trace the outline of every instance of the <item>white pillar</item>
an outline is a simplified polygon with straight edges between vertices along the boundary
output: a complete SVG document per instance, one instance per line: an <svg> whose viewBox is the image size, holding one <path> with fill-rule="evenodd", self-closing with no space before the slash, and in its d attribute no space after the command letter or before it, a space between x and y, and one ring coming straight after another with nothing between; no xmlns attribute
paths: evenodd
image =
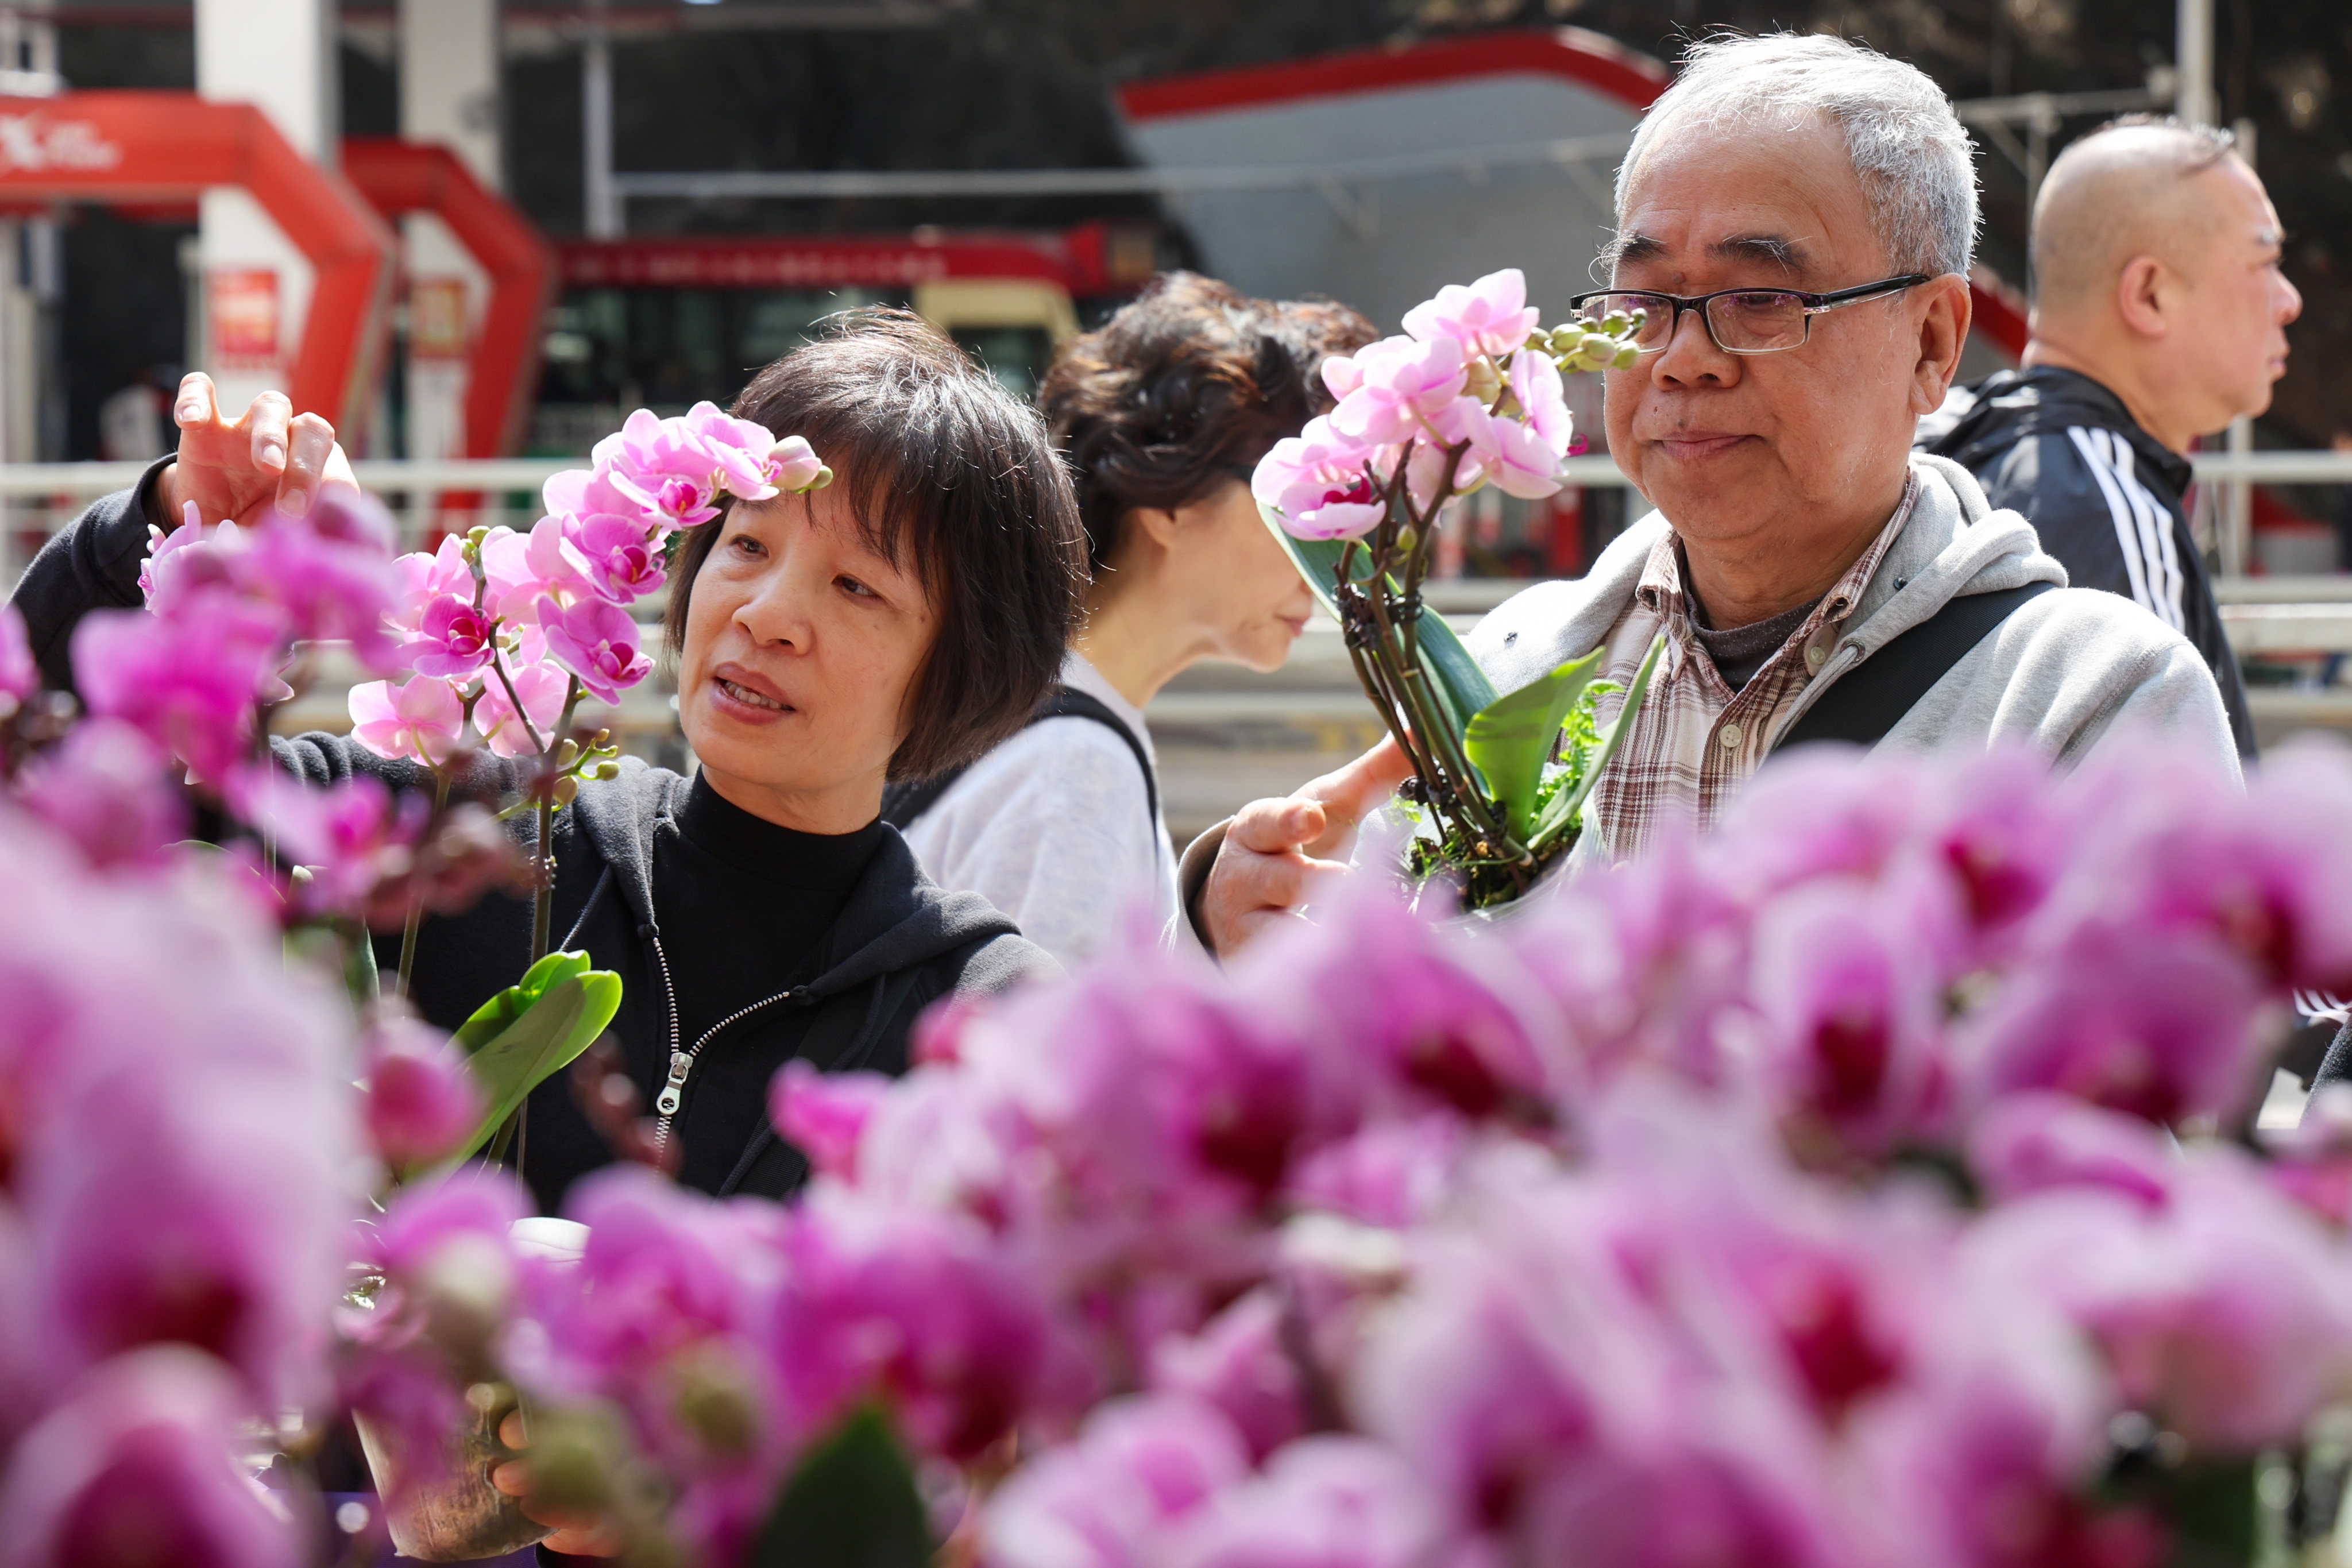
<svg viewBox="0 0 2352 1568"><path fill-rule="evenodd" d="M314 278L308 261L250 195L236 188L205 192L200 205L208 370L215 378L225 411L238 412L260 390L285 387L298 349ZM333 0L195 0L195 47L198 92L209 100L257 105L299 153L331 165L339 160L340 112Z"/></svg>
<svg viewBox="0 0 2352 1568"><path fill-rule="evenodd" d="M494 190L502 187L498 16L495 0L400 0L399 50L402 135L410 142L439 144L453 150L479 182ZM478 334L488 295L488 279L436 216L417 213L403 220L404 264L409 296L406 458L456 458L467 455L463 407L467 386L464 353Z"/></svg>
<svg viewBox="0 0 2352 1568"><path fill-rule="evenodd" d="M2175 114L2194 124L2212 124L2218 117L2213 84L2214 62L2214 26L2212 0L2177 0L2176 25L2176 79Z"/></svg>
<svg viewBox="0 0 2352 1568"><path fill-rule="evenodd" d="M624 209L614 184L614 144L612 63L609 36L599 26L592 28L583 43L582 77L584 215L584 229L591 239L619 238L625 227Z"/></svg>

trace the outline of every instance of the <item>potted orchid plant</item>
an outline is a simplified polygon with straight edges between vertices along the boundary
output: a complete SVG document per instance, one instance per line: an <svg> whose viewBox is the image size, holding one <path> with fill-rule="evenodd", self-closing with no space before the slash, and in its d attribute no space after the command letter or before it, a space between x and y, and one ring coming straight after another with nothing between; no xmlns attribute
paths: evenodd
<svg viewBox="0 0 2352 1568"><path fill-rule="evenodd" d="M1576 659L1513 692L1499 694L1441 616L1427 613L1423 595L1445 508L1488 484L1522 500L1544 499L1562 488L1561 463L1578 450L1561 374L1632 365L1636 320L1622 315L1542 330L1518 269L1504 269L1466 287L1449 286L1403 317L1404 333L1324 363L1321 374L1339 405L1262 459L1252 486L1266 520L1328 613L1339 621L1360 681L1414 771L1401 793L1421 817L1405 868L1416 884L1443 873L1458 880L1465 907L1489 908L1517 899L1578 838L1581 808L1640 704L1663 645L1654 643L1610 723L1597 724L1597 703L1620 687L1598 679L1599 653Z"/></svg>

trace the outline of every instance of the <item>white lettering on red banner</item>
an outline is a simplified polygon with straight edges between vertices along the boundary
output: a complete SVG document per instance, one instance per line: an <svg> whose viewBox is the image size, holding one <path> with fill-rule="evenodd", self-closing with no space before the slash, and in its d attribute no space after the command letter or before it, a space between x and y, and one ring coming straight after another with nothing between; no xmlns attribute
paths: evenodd
<svg viewBox="0 0 2352 1568"><path fill-rule="evenodd" d="M40 174L60 171L88 171L111 168L122 162L123 151L119 144L106 139L92 121L52 121L40 113L16 115L0 114L0 174L15 172Z"/></svg>

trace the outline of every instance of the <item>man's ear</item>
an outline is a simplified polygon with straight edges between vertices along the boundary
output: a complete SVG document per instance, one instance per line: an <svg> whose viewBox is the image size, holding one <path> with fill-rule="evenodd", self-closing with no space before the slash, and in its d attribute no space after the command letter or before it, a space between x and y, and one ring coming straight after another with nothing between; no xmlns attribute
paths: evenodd
<svg viewBox="0 0 2352 1568"><path fill-rule="evenodd" d="M2140 255L2126 261L2117 279L2115 298L2119 317L2131 331L2145 337L2160 339L2169 334L2177 293L2176 278L2162 260L2153 256Z"/></svg>
<svg viewBox="0 0 2352 1568"><path fill-rule="evenodd" d="M1972 318L1972 300L1966 279L1958 274L1944 274L1919 287L1927 301L1918 324L1918 357L1915 368L1912 411L1922 416L1940 408L1957 372Z"/></svg>

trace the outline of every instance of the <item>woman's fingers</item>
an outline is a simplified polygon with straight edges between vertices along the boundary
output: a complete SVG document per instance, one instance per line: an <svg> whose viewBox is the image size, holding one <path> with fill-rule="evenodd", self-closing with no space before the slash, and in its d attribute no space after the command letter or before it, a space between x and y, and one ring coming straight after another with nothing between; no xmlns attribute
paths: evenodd
<svg viewBox="0 0 2352 1568"><path fill-rule="evenodd" d="M278 508L289 515L299 516L307 511L336 448L333 426L314 413L306 413L292 418L288 437L288 458L278 492Z"/></svg>
<svg viewBox="0 0 2352 1568"><path fill-rule="evenodd" d="M210 424L216 417L216 393L209 376L200 372L192 372L184 377L175 403L173 416L175 424L183 429Z"/></svg>
<svg viewBox="0 0 2352 1568"><path fill-rule="evenodd" d="M242 422L249 437L252 468L273 479L284 472L289 461L289 427L292 416L291 402L281 392L265 391L254 399Z"/></svg>

